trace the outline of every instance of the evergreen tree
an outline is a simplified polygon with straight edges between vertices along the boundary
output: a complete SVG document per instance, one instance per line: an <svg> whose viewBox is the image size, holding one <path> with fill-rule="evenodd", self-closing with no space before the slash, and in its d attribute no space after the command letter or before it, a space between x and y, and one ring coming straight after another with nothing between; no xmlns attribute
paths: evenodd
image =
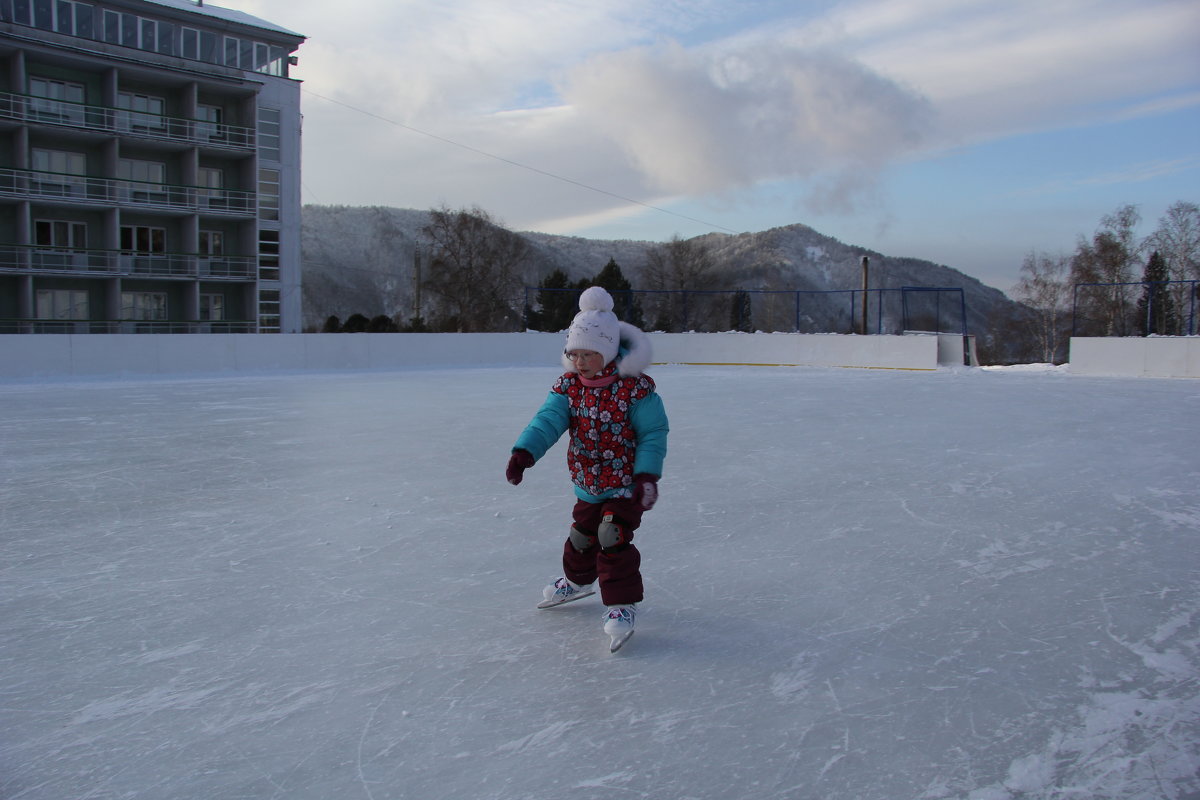
<svg viewBox="0 0 1200 800"><path fill-rule="evenodd" d="M615 259L611 257L605 266L588 285L595 285L604 288L614 299L614 311L620 319L640 328L644 327L642 309L630 282L626 279Z"/></svg>
<svg viewBox="0 0 1200 800"><path fill-rule="evenodd" d="M339 318L335 315L331 315L326 319L321 332L324 333L336 333L341 332L341 323Z"/></svg>
<svg viewBox="0 0 1200 800"><path fill-rule="evenodd" d="M366 331L369 324L369 319L360 313L355 313L348 318L342 328L342 332L351 333L361 333Z"/></svg>
<svg viewBox="0 0 1200 800"><path fill-rule="evenodd" d="M559 269L555 269L541 282L537 296L537 302L540 307L540 311L529 310L529 327L534 330L557 332L566 329L571 323L577 310L579 294L578 287L572 286L566 273Z"/></svg>
<svg viewBox="0 0 1200 800"><path fill-rule="evenodd" d="M738 289L733 296L731 307L730 330L744 332L753 332L753 321L751 295L743 289Z"/></svg>
<svg viewBox="0 0 1200 800"><path fill-rule="evenodd" d="M1143 335L1172 335L1178 333L1179 319L1175 309L1175 304L1167 284L1170 276L1165 261L1156 249L1147 262L1143 276L1143 291L1137 305L1137 313Z"/></svg>
<svg viewBox="0 0 1200 800"><path fill-rule="evenodd" d="M371 333L390 333L397 332L398 328L395 323L389 316L380 314L372 318L367 325L365 331Z"/></svg>

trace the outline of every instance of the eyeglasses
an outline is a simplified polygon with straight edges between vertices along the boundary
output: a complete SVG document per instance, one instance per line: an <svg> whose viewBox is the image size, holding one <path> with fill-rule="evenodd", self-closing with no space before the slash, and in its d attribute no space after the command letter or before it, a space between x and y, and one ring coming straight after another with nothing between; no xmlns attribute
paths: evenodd
<svg viewBox="0 0 1200 800"><path fill-rule="evenodd" d="M566 352L565 355L569 360L574 361L586 360L594 358L601 358L602 354L594 352L574 351Z"/></svg>

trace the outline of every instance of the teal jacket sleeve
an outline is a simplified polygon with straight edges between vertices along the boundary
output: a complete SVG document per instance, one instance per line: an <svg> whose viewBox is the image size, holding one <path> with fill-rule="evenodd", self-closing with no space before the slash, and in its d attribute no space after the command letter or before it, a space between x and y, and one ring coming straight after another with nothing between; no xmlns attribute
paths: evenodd
<svg viewBox="0 0 1200 800"><path fill-rule="evenodd" d="M513 450L522 449L530 453L536 461L541 459L569 427L569 411L567 399L565 395L551 391L546 400L516 441Z"/></svg>
<svg viewBox="0 0 1200 800"><path fill-rule="evenodd" d="M661 477L667 450L667 438L669 427L664 405L659 395L655 392L648 395L636 403L630 410L630 422L637 436L637 447L634 465L634 474L648 473Z"/></svg>

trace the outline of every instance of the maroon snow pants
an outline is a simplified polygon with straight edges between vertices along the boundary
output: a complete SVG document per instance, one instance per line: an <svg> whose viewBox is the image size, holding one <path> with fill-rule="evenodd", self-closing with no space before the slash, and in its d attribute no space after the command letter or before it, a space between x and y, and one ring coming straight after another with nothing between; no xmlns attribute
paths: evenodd
<svg viewBox="0 0 1200 800"><path fill-rule="evenodd" d="M578 585L589 585L598 580L602 602L606 605L627 605L643 601L643 585L640 570L640 553L632 543L633 533L640 524L643 511L639 505L628 499L615 499L601 503L577 502L573 510L574 525L581 531L594 538L605 513L612 512L616 521L625 529L628 543L613 552L603 553L598 543L583 552L576 550L569 538L564 544L563 559L564 575Z"/></svg>

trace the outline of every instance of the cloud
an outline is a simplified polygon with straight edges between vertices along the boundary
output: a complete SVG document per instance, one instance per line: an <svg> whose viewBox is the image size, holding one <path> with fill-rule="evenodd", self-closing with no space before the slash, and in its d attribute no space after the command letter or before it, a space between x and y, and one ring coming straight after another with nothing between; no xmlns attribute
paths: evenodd
<svg viewBox="0 0 1200 800"><path fill-rule="evenodd" d="M616 142L656 189L670 193L700 194L730 190L766 181L840 172L859 183L863 176L918 147L931 122L931 108L923 99L853 61L830 52L811 51L759 42L738 47L690 49L669 42L597 55L572 70L561 91L564 98L582 118Z"/></svg>

